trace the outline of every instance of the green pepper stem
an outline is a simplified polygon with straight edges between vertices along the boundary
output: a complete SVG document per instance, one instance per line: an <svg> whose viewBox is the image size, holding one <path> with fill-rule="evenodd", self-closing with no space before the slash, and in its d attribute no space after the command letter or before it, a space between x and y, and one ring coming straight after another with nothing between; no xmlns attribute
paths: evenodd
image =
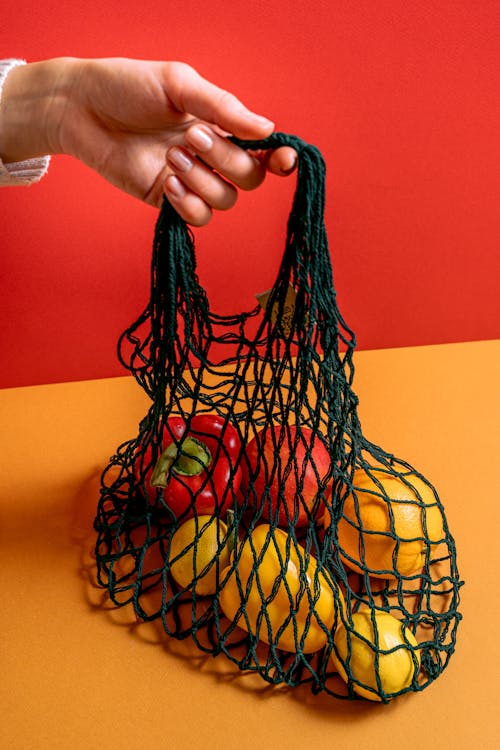
<svg viewBox="0 0 500 750"><path fill-rule="evenodd" d="M173 442L162 452L154 468L150 483L154 487L166 487L168 483L169 473L172 471L180 475L188 477L199 475L210 465L212 457L208 447L202 442L191 436L187 436L181 443L178 448Z"/></svg>

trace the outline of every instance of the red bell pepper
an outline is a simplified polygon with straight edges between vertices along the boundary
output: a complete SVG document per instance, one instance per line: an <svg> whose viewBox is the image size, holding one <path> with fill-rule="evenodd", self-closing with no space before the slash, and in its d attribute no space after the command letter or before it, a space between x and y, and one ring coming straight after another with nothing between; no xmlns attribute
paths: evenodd
<svg viewBox="0 0 500 750"><path fill-rule="evenodd" d="M215 510L219 512L231 502L241 483L242 471L238 458L241 452L241 442L235 427L224 417L214 414L193 415L189 423L189 431L185 420L179 417L172 417L166 422L162 443L162 451L154 466L151 445L146 450L141 461L136 464L136 475L144 487L163 488L163 500L175 516L187 518L193 515L195 509L198 514L212 514ZM148 467L144 477L140 470L140 466Z"/></svg>

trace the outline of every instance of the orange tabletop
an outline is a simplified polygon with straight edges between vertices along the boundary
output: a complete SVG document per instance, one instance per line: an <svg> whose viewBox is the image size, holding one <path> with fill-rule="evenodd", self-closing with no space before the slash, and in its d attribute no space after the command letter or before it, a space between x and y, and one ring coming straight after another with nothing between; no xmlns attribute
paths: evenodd
<svg viewBox="0 0 500 750"><path fill-rule="evenodd" d="M0 747L10 750L88 748L165 748L169 750L220 750L224 748L403 748L419 746L438 748L496 748L500 746L498 715L499 605L495 594L499 567L498 511L499 491L498 470L500 341L357 352L355 387L365 436L411 462L434 483L440 494L457 547L460 575L465 580L456 653L439 679L424 691L398 698L389 705L340 701L325 695L313 697L306 688L276 690L257 678L236 673L227 660L202 656L185 643L168 642L154 625L137 624L127 608L112 611L91 583L92 518L96 507L98 474L119 443L135 435L148 401L130 377L1 390L0 479L1 506L0 579L3 602L1 617Z"/></svg>

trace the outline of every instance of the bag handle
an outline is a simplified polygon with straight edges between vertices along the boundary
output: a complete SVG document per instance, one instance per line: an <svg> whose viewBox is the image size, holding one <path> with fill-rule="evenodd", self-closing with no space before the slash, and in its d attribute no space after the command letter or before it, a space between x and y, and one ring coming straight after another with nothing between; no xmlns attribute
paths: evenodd
<svg viewBox="0 0 500 750"><path fill-rule="evenodd" d="M341 316L337 303L328 241L324 218L325 200L326 165L319 149L294 135L278 132L263 140L243 140L232 137L228 139L246 150L275 149L284 146L292 147L297 153L298 159L296 188L288 221L285 247L278 275L272 291L270 303L275 299L278 303L285 299L288 286L292 285L300 295L306 295L309 322L324 321L324 328L334 332L336 337L343 342L349 353L355 348L355 337Z"/></svg>
<svg viewBox="0 0 500 750"><path fill-rule="evenodd" d="M242 140L231 136L229 140L245 150L265 150L288 146L297 152L298 160L296 188L288 221L285 247L276 281L271 292L269 304L283 304L290 285L297 291L297 303L308 312L309 323L313 324L319 321L328 340L327 349L335 349L338 358L338 340L343 341L347 349L346 357L350 361L356 338L343 320L338 309L326 229L324 222L326 166L319 149L296 136L284 133L275 133L261 140ZM174 361L178 311L181 305L188 326L195 323L201 331L210 326L208 297L197 276L194 240L192 232L165 197L155 228L151 274L150 300L147 308L140 317L122 336L119 343L119 357L122 364L133 372L147 391L151 390L139 375L153 365L155 372L164 372L167 364ZM146 340L140 342L137 333L149 317L151 321L151 331ZM130 366L126 362L122 347L125 341L134 346Z"/></svg>

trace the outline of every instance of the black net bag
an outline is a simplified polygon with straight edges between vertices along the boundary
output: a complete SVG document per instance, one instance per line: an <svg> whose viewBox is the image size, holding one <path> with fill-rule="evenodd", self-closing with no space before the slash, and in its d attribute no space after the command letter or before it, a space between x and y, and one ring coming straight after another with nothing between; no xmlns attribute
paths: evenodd
<svg viewBox="0 0 500 750"><path fill-rule="evenodd" d="M355 339L338 310L324 219L325 165L318 149L293 136L275 134L262 142L233 141L249 150L291 145L299 155L297 186L287 228L285 248L276 281L265 300L250 311L230 316L215 315L198 280L193 235L166 200L159 214L154 240L150 300L144 312L119 340L119 357L152 401L135 437L120 446L102 475L102 488L95 521L97 576L115 606L132 605L139 620L157 620L171 639L192 639L201 653L226 656L241 670L257 673L269 683L293 686L308 684L314 693L323 691L340 698L363 698L385 702L400 694L423 689L443 672L455 648L460 584L454 543L437 491L414 467L368 441L362 434L353 387Z"/></svg>

